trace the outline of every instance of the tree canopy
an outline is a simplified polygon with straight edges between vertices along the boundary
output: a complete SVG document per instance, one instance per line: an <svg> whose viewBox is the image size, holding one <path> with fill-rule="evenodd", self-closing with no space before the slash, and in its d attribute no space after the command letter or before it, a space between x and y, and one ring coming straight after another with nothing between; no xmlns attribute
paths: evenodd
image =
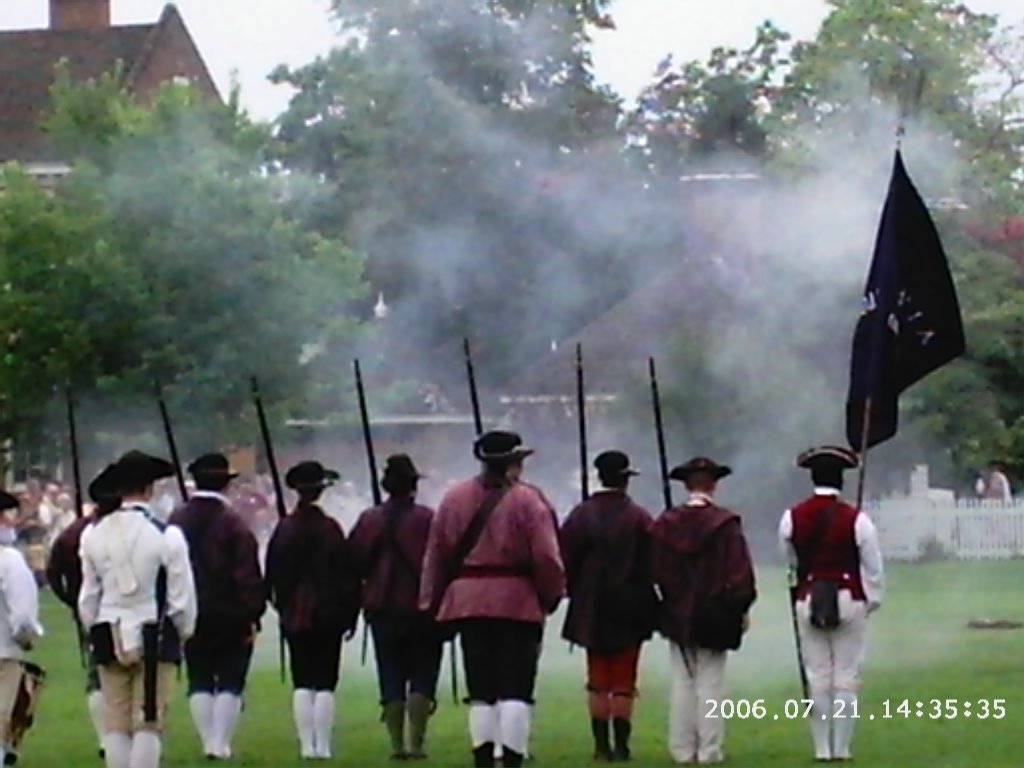
<svg viewBox="0 0 1024 768"><path fill-rule="evenodd" d="M55 88L55 111L48 124L53 140L76 160L69 178L50 194L13 166L3 170L4 195L0 199L0 264L4 287L0 317L8 344L0 369L0 422L6 435L36 429L67 381L109 419L135 402L153 402L154 383L161 383L182 424L200 431L207 446L237 438L252 426L248 377L258 375L270 401L283 412L317 402L332 379L320 365L351 343L357 326L351 303L364 292L360 258L350 248L307 227L304 207L290 198L288 179L267 176L260 160L266 137L233 108L201 103L189 88L167 85L149 107L133 103L112 75L90 84L73 84L63 75ZM321 358L303 365L303 353L314 344L324 351Z"/></svg>
<svg viewBox="0 0 1024 768"><path fill-rule="evenodd" d="M716 47L705 61L662 60L635 104L626 103L597 81L590 52L594 31L614 27L608 0L335 0L338 47L301 68L277 68L271 80L295 89L289 108L270 126L253 125L237 107L201 104L189 90L170 86L148 107L135 104L121 91L117 74L85 86L61 79L48 129L76 162L70 179L51 196L15 168L4 169L0 216L1 321L9 344L0 367L0 425L8 434L33 428L64 379L111 402L146 398L155 378L219 435L248 428L247 377L259 374L279 413L318 415L344 408L339 362L357 349L402 393L451 374L459 338L472 337L484 385L501 388L563 340L667 275L685 274L667 314L683 308L679 329L653 346L664 359L666 411L688 448L741 455L759 471L777 463L778 451L839 434L849 349L897 125L905 126L904 151L941 228L964 309L969 354L907 392L894 467L928 459L956 484L993 456L1024 470L1024 349L1022 345L1024 242L1024 35L954 0L833 0L815 38L797 41L768 20L754 28L748 47ZM382 298L390 311L385 321L362 325ZM622 335L649 348L643 326ZM702 174L733 176L707 184Z"/></svg>

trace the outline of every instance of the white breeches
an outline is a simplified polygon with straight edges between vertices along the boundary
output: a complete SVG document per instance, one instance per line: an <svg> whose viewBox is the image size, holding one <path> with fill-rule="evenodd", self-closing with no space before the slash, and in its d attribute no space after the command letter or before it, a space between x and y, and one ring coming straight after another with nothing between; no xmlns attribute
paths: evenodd
<svg viewBox="0 0 1024 768"><path fill-rule="evenodd" d="M822 630L810 625L810 598L799 601L796 606L806 673L811 694L830 694L835 691L856 691L859 685L860 671L864 658L867 616L866 602L852 600L849 590L841 590L838 594L840 625L833 630Z"/></svg>
<svg viewBox="0 0 1024 768"><path fill-rule="evenodd" d="M673 642L670 647L671 676L668 745L671 756L677 763L711 763L721 761L725 721L720 717L708 718L707 714L713 709L718 712L717 704L725 697L725 681L726 651L686 648L686 659L678 645ZM716 704L707 704L710 699Z"/></svg>

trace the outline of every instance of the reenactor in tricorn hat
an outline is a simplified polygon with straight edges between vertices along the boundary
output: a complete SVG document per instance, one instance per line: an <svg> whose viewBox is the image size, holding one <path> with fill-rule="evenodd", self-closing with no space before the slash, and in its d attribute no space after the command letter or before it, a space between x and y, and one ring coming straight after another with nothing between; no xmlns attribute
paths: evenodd
<svg viewBox="0 0 1024 768"><path fill-rule="evenodd" d="M571 511L559 533L567 577L569 604L562 637L587 650L587 691L596 760L629 760L633 704L636 693L637 670L642 643L651 637L657 616L657 601L650 568L652 518L649 512L635 503L626 492L631 477L639 473L631 467L628 455L615 450L601 453L594 462L602 488ZM609 726L614 732L614 749L610 740Z"/></svg>
<svg viewBox="0 0 1024 768"><path fill-rule="evenodd" d="M92 480L88 488L88 494L95 507L90 514L84 514L61 532L52 545L46 573L48 583L55 596L72 610L79 632L83 631L77 621L77 606L82 580L82 565L80 555L80 543L84 531L102 517L120 507L120 494L112 485L112 472L114 465L110 464ZM103 741L105 730L103 697L101 692L97 668L93 654L88 650L86 663L87 671L86 690L88 711L96 735L101 758L103 755Z"/></svg>
<svg viewBox="0 0 1024 768"><path fill-rule="evenodd" d="M265 609L265 592L260 567L257 541L245 522L237 515L225 493L236 476L224 454L212 453L199 457L188 468L196 487L186 503L171 514L168 522L181 528L187 540L197 587L198 615L195 633L185 647L190 710L206 756L211 759L226 759L232 756L232 742L242 709L242 700L259 623Z"/></svg>
<svg viewBox="0 0 1024 768"><path fill-rule="evenodd" d="M653 530L654 577L662 596L659 630L670 642L671 678L668 745L672 756L678 763L717 763L723 759L724 719L709 715L712 703L725 697L725 672L727 652L738 648L748 624L748 612L756 597L755 577L750 554L739 515L716 504L713 497L719 481L730 474L732 469L701 456L673 469L669 478L684 482L690 497L681 505L668 510L656 520Z"/></svg>
<svg viewBox="0 0 1024 768"><path fill-rule="evenodd" d="M351 637L357 622L360 606L359 580L348 542L340 525L317 504L324 490L340 478L339 474L315 461L304 461L288 469L285 483L299 495L294 512L278 523L268 546L265 579L272 603L279 613L282 631L288 646L293 692L293 715L302 758L329 759L332 755L332 738L335 715L335 693L339 680L339 667L343 640Z"/></svg>
<svg viewBox="0 0 1024 768"><path fill-rule="evenodd" d="M441 637L432 617L419 609L418 601L423 561L434 511L416 502L417 482L423 477L409 456L398 453L387 458L380 485L389 496L385 502L362 513L351 533L352 550L362 582L363 612L372 630L383 718L391 743L393 759L421 759L426 756L424 747L428 721L433 710L442 649Z"/></svg>
<svg viewBox="0 0 1024 768"><path fill-rule="evenodd" d="M807 679L813 706L809 719L816 760L850 760L851 744L855 721L860 668L863 658L867 616L881 604L884 588L883 564L876 529L868 516L840 498L844 471L859 466L857 455L842 447L827 446L803 452L797 459L797 466L810 470L814 494L783 514L779 527L780 542L794 578L797 617Z"/></svg>
<svg viewBox="0 0 1024 768"><path fill-rule="evenodd" d="M469 728L475 766L493 766L498 746L505 766L521 766L528 748L531 711L545 617L556 609L565 590L565 577L557 539L557 525L548 502L536 488L519 481L524 459L533 453L514 432L494 431L481 435L474 444L474 455L483 465L482 474L451 487L442 500L430 532L420 593L420 606L459 633L470 703Z"/></svg>
<svg viewBox="0 0 1024 768"><path fill-rule="evenodd" d="M105 757L108 768L156 768L160 763L162 747L161 735L177 666L181 659L181 642L187 641L194 631L196 616L196 596L187 543L180 529L157 520L149 504L155 482L173 474L173 466L167 461L133 450L120 458L112 469L112 484L121 498L121 506L86 529L82 537L82 585L78 602L79 617L89 634L99 673L106 711Z"/></svg>

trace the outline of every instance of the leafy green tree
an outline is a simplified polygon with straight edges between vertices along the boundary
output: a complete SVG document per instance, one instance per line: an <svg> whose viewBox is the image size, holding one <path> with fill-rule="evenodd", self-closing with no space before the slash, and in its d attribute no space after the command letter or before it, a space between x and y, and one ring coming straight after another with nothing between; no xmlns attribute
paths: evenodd
<svg viewBox="0 0 1024 768"><path fill-rule="evenodd" d="M294 180L268 175L261 161L267 136L229 107L198 102L190 89L168 85L148 107L132 103L111 78L74 86L65 76L55 88L55 112L48 124L56 142L74 154L74 169L65 184L48 196L14 168L5 172L6 193L0 200L0 265L6 290L2 297L3 332L11 342L0 373L3 402L2 424L7 434L33 427L66 379L89 401L131 410L133 403L153 403L153 382L163 383L187 445L205 446L241 439L251 443L254 433L247 379L256 374L276 415L317 410L344 394L332 365L342 355L347 359L359 328L351 309L364 290L361 259L341 243L310 230L307 209ZM97 427L116 413L97 413ZM309 360L311 344L321 353Z"/></svg>
<svg viewBox="0 0 1024 768"><path fill-rule="evenodd" d="M787 63L782 48L790 36L767 20L757 28L753 42L746 50L717 46L705 62L689 61L677 65L670 55L657 68L654 81L639 97L637 108L628 116L627 130L651 169L663 173L699 163L702 159L727 153L754 158L762 158L767 149L768 132L762 108L777 92L779 75Z"/></svg>

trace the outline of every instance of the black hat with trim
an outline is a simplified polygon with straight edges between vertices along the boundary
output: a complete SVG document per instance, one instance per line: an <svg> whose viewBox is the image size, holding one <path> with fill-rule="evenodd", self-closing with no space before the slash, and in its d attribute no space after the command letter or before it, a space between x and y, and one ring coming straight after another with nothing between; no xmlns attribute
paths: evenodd
<svg viewBox="0 0 1024 768"><path fill-rule="evenodd" d="M147 487L158 480L173 476L175 472L174 465L168 461L133 449L119 458L111 470L113 487L120 493Z"/></svg>
<svg viewBox="0 0 1024 768"><path fill-rule="evenodd" d="M221 453L209 453L199 457L188 466L188 472L195 478L232 480L238 477L239 473L232 471L228 458Z"/></svg>
<svg viewBox="0 0 1024 768"><path fill-rule="evenodd" d="M340 479L340 475L337 471L325 468L319 461L304 461L290 468L286 474L285 481L288 487L297 490L308 490L325 488L333 484Z"/></svg>
<svg viewBox="0 0 1024 768"><path fill-rule="evenodd" d="M694 457L684 464L674 467L669 474L669 479L685 482L693 475L699 473L709 474L714 480L719 480L731 474L733 469L725 465L721 465L708 457Z"/></svg>
<svg viewBox="0 0 1024 768"><path fill-rule="evenodd" d="M483 434L474 442L473 449L474 456L482 462L511 460L525 457L535 453L533 449L524 446L520 435L514 432L495 430Z"/></svg>
<svg viewBox="0 0 1024 768"><path fill-rule="evenodd" d="M418 480L427 477L417 469L410 456L406 454L395 454L387 457L385 467L382 474L384 478L392 477L396 479L407 480Z"/></svg>
<svg viewBox="0 0 1024 768"><path fill-rule="evenodd" d="M857 454L850 450L839 446L828 445L810 449L799 454L796 460L796 465L800 468L807 469L812 471L819 470L843 471L858 468L860 464Z"/></svg>
<svg viewBox="0 0 1024 768"><path fill-rule="evenodd" d="M609 476L635 476L642 473L632 467L630 459L626 453L616 450L609 450L598 455L594 461L594 466L597 470L599 474Z"/></svg>

